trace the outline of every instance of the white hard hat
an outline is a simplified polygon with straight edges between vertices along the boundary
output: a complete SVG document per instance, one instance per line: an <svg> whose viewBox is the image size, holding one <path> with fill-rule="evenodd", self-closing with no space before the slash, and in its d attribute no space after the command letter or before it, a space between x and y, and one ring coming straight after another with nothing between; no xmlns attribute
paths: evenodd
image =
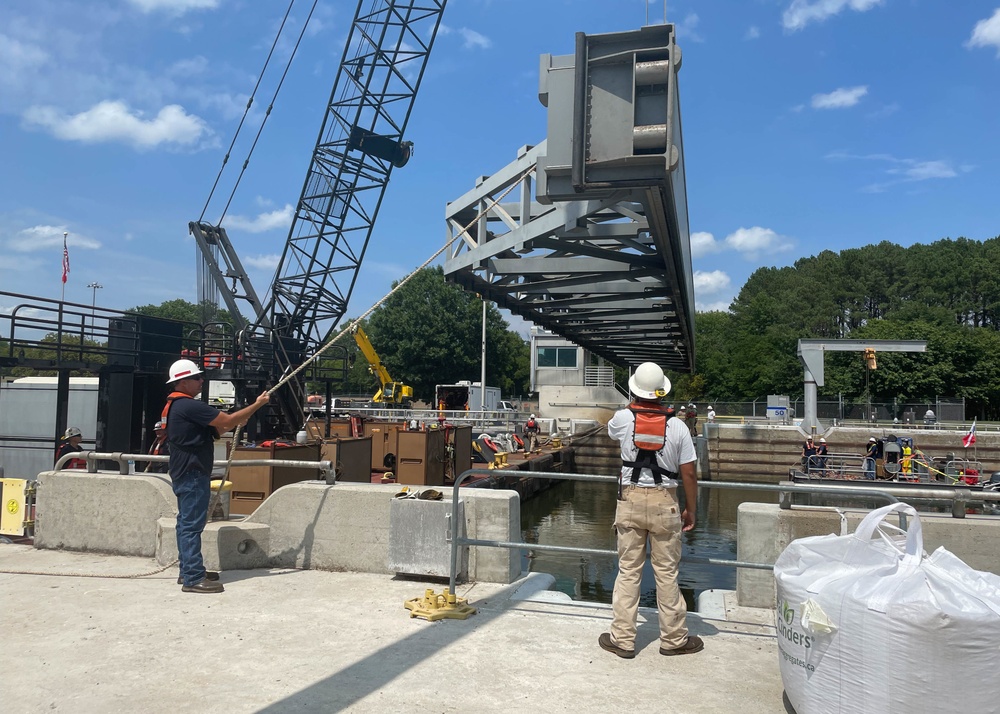
<svg viewBox="0 0 1000 714"><path fill-rule="evenodd" d="M646 362L639 365L634 374L630 377L628 382L630 391L637 397L647 399L654 399L665 397L671 388L670 382L659 366L651 362Z"/></svg>
<svg viewBox="0 0 1000 714"><path fill-rule="evenodd" d="M532 419L536 418L535 414L533 413L531 414L530 414L529 418Z"/></svg>
<svg viewBox="0 0 1000 714"><path fill-rule="evenodd" d="M76 427L68 427L65 432L64 438L67 439L74 437L82 436L82 432L80 428Z"/></svg>
<svg viewBox="0 0 1000 714"><path fill-rule="evenodd" d="M166 428L165 427L165 422L162 420L158 420L154 425L154 430L158 430Z"/></svg>
<svg viewBox="0 0 1000 714"><path fill-rule="evenodd" d="M179 380L196 376L203 373L196 363L188 359L182 359L174 362L169 369L169 378L166 383L170 384Z"/></svg>
<svg viewBox="0 0 1000 714"><path fill-rule="evenodd" d="M710 404L707 408L710 410L714 409L713 408Z"/></svg>

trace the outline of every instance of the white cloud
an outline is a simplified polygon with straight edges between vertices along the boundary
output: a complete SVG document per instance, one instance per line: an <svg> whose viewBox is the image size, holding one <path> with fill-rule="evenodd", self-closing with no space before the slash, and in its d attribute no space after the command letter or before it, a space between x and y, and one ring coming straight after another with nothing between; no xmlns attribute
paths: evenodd
<svg viewBox="0 0 1000 714"><path fill-rule="evenodd" d="M704 38L696 31L699 24L699 18L697 14L693 13L689 13L682 21L676 24L678 38L688 39L695 42L704 42Z"/></svg>
<svg viewBox="0 0 1000 714"><path fill-rule="evenodd" d="M696 300L696 309L700 312L728 312L732 301L720 300L706 303Z"/></svg>
<svg viewBox="0 0 1000 714"><path fill-rule="evenodd" d="M220 0L128 0L129 3L144 13L150 13L160 11L165 11L173 15L180 15L190 10L211 9L218 7Z"/></svg>
<svg viewBox="0 0 1000 714"><path fill-rule="evenodd" d="M771 253L789 250L793 247L792 242L787 238L770 229L757 226L749 228L739 228L725 238L724 243L729 248L743 254L745 258L753 260L763 253Z"/></svg>
<svg viewBox="0 0 1000 714"><path fill-rule="evenodd" d="M254 233L259 233L277 229L288 229L291 224L294 211L292 204L286 204L283 208L259 214L252 218L236 215L229 215L224 220L226 228L230 230L234 229Z"/></svg>
<svg viewBox="0 0 1000 714"><path fill-rule="evenodd" d="M690 238L690 242L692 258L699 258L722 250L722 246L715 240L713 234L708 232L696 232L691 234Z"/></svg>
<svg viewBox="0 0 1000 714"><path fill-rule="evenodd" d="M696 295L718 293L729 288L731 281L729 275L723 271L719 270L715 270L710 272L702 271L695 271L693 277L694 287Z"/></svg>
<svg viewBox="0 0 1000 714"><path fill-rule="evenodd" d="M492 47L492 41L487 37L478 32L466 27L461 27L456 29L442 23L439 27L438 34L442 36L446 36L456 32L463 38L463 47L467 49L477 48L486 49Z"/></svg>
<svg viewBox="0 0 1000 714"><path fill-rule="evenodd" d="M1000 9L998 7L990 18L978 21L975 26L971 36L966 45L967 48L993 46L997 48L997 56L1000 57Z"/></svg>
<svg viewBox="0 0 1000 714"><path fill-rule="evenodd" d="M760 37L760 32L758 27L754 26L750 26L745 34L744 39L749 40L756 39Z"/></svg>
<svg viewBox="0 0 1000 714"><path fill-rule="evenodd" d="M168 75L176 77L186 78L204 74L208 68L209 62L207 58L201 55L190 58L179 60L171 65L167 71Z"/></svg>
<svg viewBox="0 0 1000 714"><path fill-rule="evenodd" d="M114 142L124 142L140 149L149 149L165 143L172 144L193 145L210 132L208 125L198 116L187 114L180 105L170 105L163 107L154 119L144 120L142 112L133 112L123 101L104 101L81 113L74 115L62 114L52 107L35 106L28 109L23 116L27 125L36 125L49 130L56 138L87 143Z"/></svg>
<svg viewBox="0 0 1000 714"><path fill-rule="evenodd" d="M280 256L277 254L269 254L265 255L244 257L243 262L259 270L267 270L272 271L276 269L280 261Z"/></svg>
<svg viewBox="0 0 1000 714"><path fill-rule="evenodd" d="M42 48L36 45L22 42L17 39L0 33L0 76L5 81L13 81L17 75L33 70L45 64L49 59L49 54Z"/></svg>
<svg viewBox="0 0 1000 714"><path fill-rule="evenodd" d="M936 178L952 178L958 175L954 168L947 162L943 161L925 161L921 162L916 162L909 166L902 168L891 169L886 173L903 176L906 180L913 181L919 181Z"/></svg>
<svg viewBox="0 0 1000 714"><path fill-rule="evenodd" d="M61 248L64 233L69 233L66 239L68 248L99 249L102 244L98 241L76 233L70 232L66 226L37 225L19 231L7 241L7 247L12 251L20 253L38 252L55 248Z"/></svg>
<svg viewBox="0 0 1000 714"><path fill-rule="evenodd" d="M476 48L487 49L492 46L492 41L487 37L469 28L462 27L457 31L463 36L463 47L467 49Z"/></svg>
<svg viewBox="0 0 1000 714"><path fill-rule="evenodd" d="M796 31L801 29L811 22L821 22L839 13L846 8L860 12L864 12L883 3L882 0L793 0L784 12L782 18L783 27L790 31Z"/></svg>
<svg viewBox="0 0 1000 714"><path fill-rule="evenodd" d="M921 160L895 157L889 154L879 153L863 155L857 155L841 151L829 153L826 158L832 160L853 160L888 162L892 167L885 170L886 174L895 178L889 181L874 183L866 186L861 190L871 193L879 193L896 184L918 182L933 179L941 179L956 178L960 173L966 173L974 169L973 165L963 164L956 169L951 161L941 160Z"/></svg>
<svg viewBox="0 0 1000 714"><path fill-rule="evenodd" d="M857 104L868 92L868 86L857 86L848 88L839 88L827 94L814 94L811 101L811 106L815 109L830 109L851 107Z"/></svg>

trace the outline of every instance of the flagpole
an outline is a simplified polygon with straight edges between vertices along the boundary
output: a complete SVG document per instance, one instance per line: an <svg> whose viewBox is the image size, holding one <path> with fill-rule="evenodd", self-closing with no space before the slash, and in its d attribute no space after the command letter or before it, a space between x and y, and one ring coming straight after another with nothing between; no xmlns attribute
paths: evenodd
<svg viewBox="0 0 1000 714"><path fill-rule="evenodd" d="M66 253L68 249L67 246L67 242L68 232L64 232L64 242L63 265L64 269L62 277L61 302L65 302L65 288L66 282L65 259Z"/></svg>

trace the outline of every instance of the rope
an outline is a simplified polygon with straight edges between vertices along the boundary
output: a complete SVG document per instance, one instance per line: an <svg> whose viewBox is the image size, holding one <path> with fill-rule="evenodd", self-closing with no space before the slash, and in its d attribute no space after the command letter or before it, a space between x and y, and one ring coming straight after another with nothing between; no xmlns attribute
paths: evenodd
<svg viewBox="0 0 1000 714"><path fill-rule="evenodd" d="M467 233L473 225L497 205L533 170L529 167L520 173L506 190L496 198L491 200L467 225L420 265L401 280L398 284L360 316L354 320L343 330L332 338L312 355L305 359L297 368L283 376L276 385L266 391L269 397L281 387L294 378L313 361L317 359L345 335L382 305L396 292L452 245L457 240ZM211 499L208 512L213 513L226 485L235 453L235 446L239 441L243 426L238 424L231 439L234 446L230 449L224 473L218 490Z"/></svg>
<svg viewBox="0 0 1000 714"><path fill-rule="evenodd" d="M0 569L0 574L30 575L41 576L72 577L98 578L107 579L133 579L146 577L158 574L176 565L179 561L175 560L170 563L160 568L136 574L116 575L85 573L75 573L36 571L12 569Z"/></svg>

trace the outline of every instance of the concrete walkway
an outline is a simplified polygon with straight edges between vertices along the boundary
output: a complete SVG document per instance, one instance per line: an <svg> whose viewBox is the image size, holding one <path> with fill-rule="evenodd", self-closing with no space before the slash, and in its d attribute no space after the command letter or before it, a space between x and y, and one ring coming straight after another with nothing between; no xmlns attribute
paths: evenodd
<svg viewBox="0 0 1000 714"><path fill-rule="evenodd" d="M298 570L229 571L221 575L227 591L219 595L181 593L176 566L149 577L112 579L158 569L153 560L36 550L23 545L0 545L0 570L101 574L102 578L0 573L0 602L3 606L3 639L0 648L0 705L5 713L62 712L326 712L619 711L785 713L771 613L726 607L728 620L690 615L689 628L707 640L705 652L672 659L659 655L655 612L641 611L636 659L626 661L598 648L597 638L610 627L610 607L569 601L557 593L538 591L548 576L534 575L511 586L471 584L458 589L479 611L468 620L432 622L410 618L402 602L445 587L379 575Z"/></svg>

